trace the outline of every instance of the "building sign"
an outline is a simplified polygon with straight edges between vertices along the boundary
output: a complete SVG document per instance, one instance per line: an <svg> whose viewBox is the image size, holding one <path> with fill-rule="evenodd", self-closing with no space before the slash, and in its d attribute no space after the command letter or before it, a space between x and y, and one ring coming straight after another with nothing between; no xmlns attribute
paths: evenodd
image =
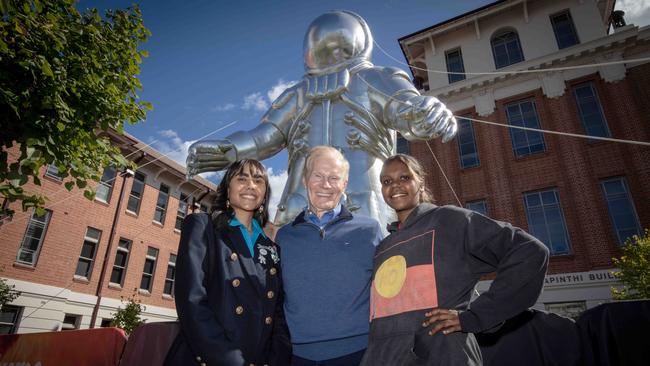
<svg viewBox="0 0 650 366"><path fill-rule="evenodd" d="M545 276L544 287L568 286L571 285L583 285L598 284L613 283L617 281L615 277L613 276L612 271L616 271L619 269L610 269L606 270L601 270L585 272L565 273L554 274Z"/></svg>

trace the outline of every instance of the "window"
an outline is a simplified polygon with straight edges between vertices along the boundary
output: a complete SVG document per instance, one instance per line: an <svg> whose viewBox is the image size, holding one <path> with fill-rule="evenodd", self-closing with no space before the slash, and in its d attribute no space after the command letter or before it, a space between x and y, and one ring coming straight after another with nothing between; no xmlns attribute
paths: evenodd
<svg viewBox="0 0 650 366"><path fill-rule="evenodd" d="M459 151L461 167L464 169L479 166L480 163L474 135L473 126L470 120L463 118L459 118L458 121L459 125L458 140Z"/></svg>
<svg viewBox="0 0 650 366"><path fill-rule="evenodd" d="M122 238L120 238L116 252L114 264L111 275L110 279L110 283L116 284L122 286L125 275L127 268L129 256L132 241Z"/></svg>
<svg viewBox="0 0 650 366"><path fill-rule="evenodd" d="M577 35L572 18L568 10L550 16L552 26L559 49L562 49L579 43Z"/></svg>
<svg viewBox="0 0 650 366"><path fill-rule="evenodd" d="M165 281L163 293L170 296L173 296L173 292L175 277L176 254L170 254Z"/></svg>
<svg viewBox="0 0 650 366"><path fill-rule="evenodd" d="M150 247L148 247L147 253L144 266L141 280L140 289L151 292L157 257L158 253L158 249Z"/></svg>
<svg viewBox="0 0 650 366"><path fill-rule="evenodd" d="M79 328L80 323L81 319L81 315L65 314L64 319L61 326L61 331L80 329Z"/></svg>
<svg viewBox="0 0 650 366"><path fill-rule="evenodd" d="M96 252L97 247L101 236L101 231L88 226L87 230L82 247L76 270L74 275L89 279L92 271L93 263Z"/></svg>
<svg viewBox="0 0 650 366"><path fill-rule="evenodd" d="M524 198L526 211L530 233L540 240L549 248L551 255L569 254L570 250L569 239L562 210L559 202L559 198L555 189L538 192L527 193Z"/></svg>
<svg viewBox="0 0 650 366"><path fill-rule="evenodd" d="M36 264L47 229L48 224L51 216L51 211L46 210L44 215L40 216L37 215L36 210L34 210L31 216L18 253L17 260L18 262L28 264L32 266Z"/></svg>
<svg viewBox="0 0 650 366"><path fill-rule="evenodd" d="M616 234L617 238L619 244L624 244L627 239L634 235L640 235L641 232L639 222L627 184L624 178L618 177L601 181L601 183L607 204L610 218Z"/></svg>
<svg viewBox="0 0 650 366"><path fill-rule="evenodd" d="M181 230L183 220L187 214L188 204L188 196L182 193L181 192L179 202L176 219L175 226L176 230Z"/></svg>
<svg viewBox="0 0 650 366"><path fill-rule="evenodd" d="M585 301L578 301L576 302L550 303L545 304L545 309L547 311L577 320L582 313L587 310Z"/></svg>
<svg viewBox="0 0 650 366"><path fill-rule="evenodd" d="M99 326L103 328L107 327L111 327L112 321L112 319L110 318L105 318L101 320L101 325Z"/></svg>
<svg viewBox="0 0 650 366"><path fill-rule="evenodd" d="M479 213L487 216L487 205L485 200L479 200L477 201L467 202L466 207L468 209Z"/></svg>
<svg viewBox="0 0 650 366"><path fill-rule="evenodd" d="M95 198L101 201L108 203L110 199L112 192L114 181L116 177L116 171L114 167L106 167L104 170L98 186L96 192Z"/></svg>
<svg viewBox="0 0 650 366"><path fill-rule="evenodd" d="M410 154L409 141L404 138L401 134L397 133L396 142L396 152L399 153L406 154Z"/></svg>
<svg viewBox="0 0 650 366"><path fill-rule="evenodd" d="M598 95L593 83L588 83L574 88L573 92L578 108L579 114L587 135L603 137L610 137L611 135L606 121L604 115Z"/></svg>
<svg viewBox="0 0 650 366"><path fill-rule="evenodd" d="M57 166L56 166L53 164L48 164L46 169L45 176L47 176L58 180L62 180L62 176L59 173Z"/></svg>
<svg viewBox="0 0 650 366"><path fill-rule="evenodd" d="M0 310L0 335L15 334L18 329L19 321L21 317L22 309L23 308L4 304Z"/></svg>
<svg viewBox="0 0 650 366"><path fill-rule="evenodd" d="M127 205L127 210L136 214L139 212L140 202L141 202L145 184L145 175L137 171L134 176L132 186Z"/></svg>
<svg viewBox="0 0 650 366"><path fill-rule="evenodd" d="M521 157L545 151L545 144L543 136L541 132L525 130L514 128L509 128L514 153L517 157ZM539 122L534 101L530 100L508 104L506 107L507 118L510 125L537 129L541 128Z"/></svg>
<svg viewBox="0 0 650 366"><path fill-rule="evenodd" d="M460 48L453 50L445 52L448 75L448 80L450 84L455 82L460 81L465 79L464 68L462 54Z"/></svg>
<svg viewBox="0 0 650 366"><path fill-rule="evenodd" d="M163 224L165 219L165 215L168 202L169 191L169 187L161 183L158 197L155 210L154 217L154 221Z"/></svg>
<svg viewBox="0 0 650 366"><path fill-rule="evenodd" d="M523 54L520 44L519 38L516 32L510 30L506 30L498 33L492 38L491 43L495 65L497 69L505 67L525 60Z"/></svg>

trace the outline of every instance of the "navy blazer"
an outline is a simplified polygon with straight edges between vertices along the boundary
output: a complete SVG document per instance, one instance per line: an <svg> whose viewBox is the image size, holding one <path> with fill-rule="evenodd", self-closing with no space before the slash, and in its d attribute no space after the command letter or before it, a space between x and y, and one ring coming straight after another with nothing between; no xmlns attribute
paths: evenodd
<svg viewBox="0 0 650 366"><path fill-rule="evenodd" d="M175 300L181 331L170 349L166 359L165 365L259 365L290 365L291 349L288 330L284 317L282 301L283 297L278 247L264 235L259 235L254 246L255 251L252 257L239 228L229 226L222 230L216 230L209 215L202 213L189 215L183 223L176 267Z"/></svg>

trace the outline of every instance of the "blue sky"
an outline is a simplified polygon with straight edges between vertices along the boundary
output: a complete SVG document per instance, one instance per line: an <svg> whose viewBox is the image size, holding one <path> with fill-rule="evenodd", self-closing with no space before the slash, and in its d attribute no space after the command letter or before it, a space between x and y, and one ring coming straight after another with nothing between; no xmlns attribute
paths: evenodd
<svg viewBox="0 0 650 366"><path fill-rule="evenodd" d="M233 121L237 123L209 137L214 139L222 138L238 130L254 128L274 96L278 95L289 83L300 79L303 74L302 44L305 31L312 20L326 11L337 9L351 10L359 14L368 22L376 42L392 56L405 61L396 39L492 2L488 0L435 1L431 0L329 1L304 0L300 1L199 1L143 0L138 2L143 13L145 25L152 33L151 38L141 46L150 53L141 66L141 78L144 88L140 95L143 100L153 103L154 109L148 113L146 121L126 128L127 132L146 142L178 162L184 163L187 148L193 141ZM271 169L275 201L279 198L286 174L286 153L283 152L263 162ZM85 0L78 3L78 8L96 7L124 8L134 2L126 0L113 1ZM647 19L650 0L619 0L616 4L636 7L635 13ZM376 65L404 67L385 55L375 46L372 60ZM208 174L208 178L216 182L217 177Z"/></svg>

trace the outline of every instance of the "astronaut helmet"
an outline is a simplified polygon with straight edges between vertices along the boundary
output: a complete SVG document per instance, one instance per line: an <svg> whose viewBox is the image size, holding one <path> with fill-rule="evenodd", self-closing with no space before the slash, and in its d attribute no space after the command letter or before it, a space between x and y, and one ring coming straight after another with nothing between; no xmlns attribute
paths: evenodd
<svg viewBox="0 0 650 366"><path fill-rule="evenodd" d="M305 35L303 46L305 70L312 75L337 70L342 66L350 64L358 60L370 61L373 41L369 28L365 20L358 15L349 11L339 10L325 13L316 18L310 25Z"/></svg>

